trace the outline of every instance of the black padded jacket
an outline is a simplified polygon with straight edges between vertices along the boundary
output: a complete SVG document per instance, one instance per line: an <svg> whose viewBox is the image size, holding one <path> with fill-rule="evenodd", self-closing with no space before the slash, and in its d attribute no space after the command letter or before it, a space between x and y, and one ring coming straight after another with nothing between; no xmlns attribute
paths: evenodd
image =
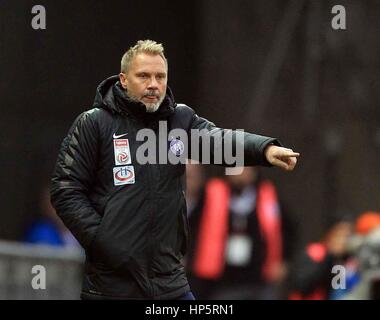
<svg viewBox="0 0 380 320"><path fill-rule="evenodd" d="M62 143L51 182L51 201L61 219L85 249L86 254L85 269L82 290L82 297L121 299L175 299L190 289L182 261L185 252L189 233L183 184L185 169L185 164L159 164L151 163L139 164L136 160L137 149L145 143L136 137L139 130L148 128L157 133L160 121L166 121L168 131L175 128L184 129L187 133L192 129L206 129L213 145L230 130L217 128L212 122L200 117L188 106L175 103L171 90L168 88L166 96L158 111L147 114L144 104L129 102L115 75L101 82L97 89L93 108L83 113L76 119ZM269 143L280 144L276 139L248 133L244 133L244 165L269 165L263 154L264 149ZM167 143L167 149L169 153L171 144Z"/></svg>

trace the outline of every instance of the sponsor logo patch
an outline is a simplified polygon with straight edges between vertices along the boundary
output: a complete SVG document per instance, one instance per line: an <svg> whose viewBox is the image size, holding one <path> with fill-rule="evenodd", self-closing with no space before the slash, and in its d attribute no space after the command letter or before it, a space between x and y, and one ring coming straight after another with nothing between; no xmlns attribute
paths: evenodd
<svg viewBox="0 0 380 320"><path fill-rule="evenodd" d="M114 146L115 165L120 165L131 164L131 157L130 152L129 143L128 139L115 139L113 140Z"/></svg>
<svg viewBox="0 0 380 320"><path fill-rule="evenodd" d="M113 170L114 185L116 186L130 184L134 184L135 182L135 178L134 167L132 166L124 166L122 167L114 167Z"/></svg>

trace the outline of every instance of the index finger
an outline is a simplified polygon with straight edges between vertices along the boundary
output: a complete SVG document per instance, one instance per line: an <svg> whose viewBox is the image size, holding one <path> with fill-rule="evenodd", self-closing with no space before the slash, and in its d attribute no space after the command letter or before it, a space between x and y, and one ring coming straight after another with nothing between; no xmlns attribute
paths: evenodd
<svg viewBox="0 0 380 320"><path fill-rule="evenodd" d="M300 155L300 153L292 152L286 152L284 155L284 156L289 157L294 157L298 158Z"/></svg>

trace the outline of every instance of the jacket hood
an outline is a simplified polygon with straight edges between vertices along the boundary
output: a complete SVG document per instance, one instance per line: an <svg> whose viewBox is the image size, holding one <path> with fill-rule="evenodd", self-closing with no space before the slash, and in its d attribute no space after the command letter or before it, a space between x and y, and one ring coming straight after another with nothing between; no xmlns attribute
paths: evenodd
<svg viewBox="0 0 380 320"><path fill-rule="evenodd" d="M176 106L173 94L170 88L167 87L166 95L158 110L156 112L152 113L147 112L144 104L139 102L133 102L128 99L125 90L120 84L118 75L114 75L106 79L99 84L97 88L93 106L96 108L102 108L115 113L130 115L145 120L160 120L166 118L173 113Z"/></svg>

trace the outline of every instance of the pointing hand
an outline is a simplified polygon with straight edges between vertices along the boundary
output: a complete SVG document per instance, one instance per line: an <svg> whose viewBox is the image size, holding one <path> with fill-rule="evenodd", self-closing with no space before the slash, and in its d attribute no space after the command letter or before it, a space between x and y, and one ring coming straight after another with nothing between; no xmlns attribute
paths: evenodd
<svg viewBox="0 0 380 320"><path fill-rule="evenodd" d="M293 150L291 149L286 148L273 145L268 145L270 146L267 146L264 152L266 158L268 162L275 166L282 168L284 170L288 171L292 171L296 165L297 161L297 159L300 155L300 153L293 152Z"/></svg>

